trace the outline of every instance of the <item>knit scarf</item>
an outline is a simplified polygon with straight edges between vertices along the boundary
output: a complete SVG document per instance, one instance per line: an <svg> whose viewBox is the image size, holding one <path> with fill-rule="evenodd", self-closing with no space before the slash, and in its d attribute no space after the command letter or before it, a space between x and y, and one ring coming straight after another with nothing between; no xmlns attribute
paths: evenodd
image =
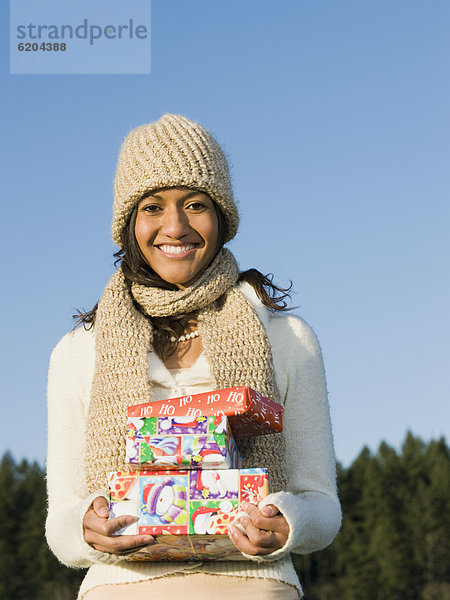
<svg viewBox="0 0 450 600"><path fill-rule="evenodd" d="M275 379L271 349L265 330L252 305L235 285L239 275L239 268L231 252L223 248L208 268L194 284L182 290L172 291L133 283L130 292L120 268L109 281L99 302L95 324L95 346L96 350L95 369L86 429L86 473L89 492L107 489L107 472L126 470L125 458L127 407L151 401L151 387L148 374L148 353L152 345L153 335L152 325L146 315L157 317L173 316L198 311L198 326L204 353L208 361L216 389L247 385L278 402L280 398ZM272 492L285 488L284 460L285 448L282 433L237 441L244 468L265 467L269 469ZM146 316L135 307L133 299L145 310Z"/></svg>

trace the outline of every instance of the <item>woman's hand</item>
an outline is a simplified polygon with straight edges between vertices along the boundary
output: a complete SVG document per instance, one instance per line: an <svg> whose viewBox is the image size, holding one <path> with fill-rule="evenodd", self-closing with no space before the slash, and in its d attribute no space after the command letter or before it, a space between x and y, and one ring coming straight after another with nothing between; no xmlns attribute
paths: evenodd
<svg viewBox="0 0 450 600"><path fill-rule="evenodd" d="M237 526L232 525L229 527L230 537L237 548L242 552L249 555L267 555L284 546L287 540L289 533L289 526L285 518L274 505L267 505L261 509L251 503L242 505L248 516L241 516L238 521L245 531L244 535Z"/></svg>
<svg viewBox="0 0 450 600"><path fill-rule="evenodd" d="M83 521L84 539L93 549L103 552L122 555L135 551L154 542L154 537L146 535L132 535L114 536L114 533L126 526L137 521L136 517L129 515L120 516L112 519L108 519L109 513L108 501L103 497L96 497L85 515Z"/></svg>

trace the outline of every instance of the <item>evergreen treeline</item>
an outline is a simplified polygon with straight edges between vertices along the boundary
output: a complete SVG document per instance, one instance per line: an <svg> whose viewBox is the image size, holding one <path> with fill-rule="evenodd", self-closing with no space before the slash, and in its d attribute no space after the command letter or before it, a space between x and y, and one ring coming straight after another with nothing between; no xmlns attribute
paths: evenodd
<svg viewBox="0 0 450 600"><path fill-rule="evenodd" d="M365 447L350 467L338 469L340 495L344 514L343 527L333 544L324 551L301 557L293 555L308 600L450 600L450 450L443 438L427 443L408 433L399 453L383 442L375 455ZM38 464L25 461L16 464L10 454L5 454L0 465L0 511L2 522L0 537L0 600L73 600L84 572L61 566L49 551L44 538L46 503L44 472Z"/></svg>
<svg viewBox="0 0 450 600"><path fill-rule="evenodd" d="M44 537L44 527L47 509L45 472L36 462L31 464L24 460L17 464L9 453L5 453L0 464L0 513L1 517L0 538L0 600L72 600L76 598L76 593L84 574L82 571L63 567L49 550Z"/></svg>
<svg viewBox="0 0 450 600"><path fill-rule="evenodd" d="M339 468L338 475L340 496L344 515L342 529L331 546L324 551L294 559L309 600L450 600L450 450L443 438L426 444L420 439L408 433L399 453L383 442L374 456L366 447L348 469Z"/></svg>

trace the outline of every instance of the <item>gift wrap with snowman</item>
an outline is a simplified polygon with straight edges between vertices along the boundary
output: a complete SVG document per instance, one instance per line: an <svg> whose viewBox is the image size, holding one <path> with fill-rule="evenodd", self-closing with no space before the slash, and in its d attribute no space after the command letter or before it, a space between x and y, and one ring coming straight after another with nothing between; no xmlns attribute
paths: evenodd
<svg viewBox="0 0 450 600"><path fill-rule="evenodd" d="M155 543L128 556L128 560L173 561L206 560L244 560L242 555L228 537L228 526L243 513L241 502L248 502L257 505L269 492L268 471L263 468L244 469L197 470L181 471L144 471L114 472L109 474L110 500L110 519L122 515L132 515L138 517L138 521L120 530L117 534L146 534L154 536Z"/></svg>

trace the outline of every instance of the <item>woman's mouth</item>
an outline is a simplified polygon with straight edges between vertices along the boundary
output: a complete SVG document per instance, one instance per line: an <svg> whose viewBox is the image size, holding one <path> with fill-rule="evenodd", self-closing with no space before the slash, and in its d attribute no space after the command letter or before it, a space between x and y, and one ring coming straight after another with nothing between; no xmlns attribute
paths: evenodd
<svg viewBox="0 0 450 600"><path fill-rule="evenodd" d="M158 245L157 248L166 255L176 257L184 256L196 248L198 244L173 245L168 245L164 244L162 245Z"/></svg>

